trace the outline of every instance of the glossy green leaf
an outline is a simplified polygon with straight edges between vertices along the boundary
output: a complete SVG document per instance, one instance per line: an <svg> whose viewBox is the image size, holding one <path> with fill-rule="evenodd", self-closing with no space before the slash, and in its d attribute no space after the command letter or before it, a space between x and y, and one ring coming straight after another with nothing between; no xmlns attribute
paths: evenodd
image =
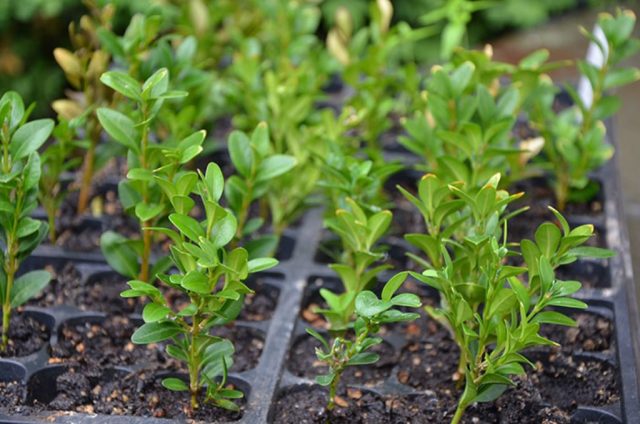
<svg viewBox="0 0 640 424"><path fill-rule="evenodd" d="M100 81L117 92L133 100L137 101L141 99L141 90L140 83L126 73L119 71L108 71L101 75Z"/></svg>
<svg viewBox="0 0 640 424"><path fill-rule="evenodd" d="M296 166L297 161L293 156L287 155L273 155L261 162L256 173L256 180L257 182L270 180L288 172Z"/></svg>
<svg viewBox="0 0 640 424"><path fill-rule="evenodd" d="M30 155L31 153L35 152L41 147L51 134L55 123L50 119L42 119L29 122L18 128L13 135L9 146L9 150L13 160L19 160Z"/></svg>
<svg viewBox="0 0 640 424"><path fill-rule="evenodd" d="M170 378L166 378L162 380L162 385L166 388L172 391L187 391L189 390L188 385L181 379L172 377Z"/></svg>
<svg viewBox="0 0 640 424"><path fill-rule="evenodd" d="M127 239L118 234L111 231L108 231L102 234L100 241L101 250L108 264L119 273L130 278L134 278L139 274L138 254L131 246L127 244Z"/></svg>
<svg viewBox="0 0 640 424"><path fill-rule="evenodd" d="M176 323L172 321L162 321L160 322L152 322L144 324L134 332L131 338L131 341L136 344L147 344L160 342L169 339L178 334L182 331L182 328Z"/></svg>
<svg viewBox="0 0 640 424"><path fill-rule="evenodd" d="M135 123L127 116L115 110L106 108L99 108L97 111L97 115L101 125L105 130L113 139L134 152L139 153L139 148L137 138L137 132L135 128Z"/></svg>
<svg viewBox="0 0 640 424"><path fill-rule="evenodd" d="M143 310L142 316L144 321L148 323L149 322L155 322L165 318L171 309L165 306L154 303L148 303Z"/></svg>
<svg viewBox="0 0 640 424"><path fill-rule="evenodd" d="M11 307L14 308L20 306L39 293L51 280L51 274L47 271L31 271L17 278L14 282L10 295Z"/></svg>

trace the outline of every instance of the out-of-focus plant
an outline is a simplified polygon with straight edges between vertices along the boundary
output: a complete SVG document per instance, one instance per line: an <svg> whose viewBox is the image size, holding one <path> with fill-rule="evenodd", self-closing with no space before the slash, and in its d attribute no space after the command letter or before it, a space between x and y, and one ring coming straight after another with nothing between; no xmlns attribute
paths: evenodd
<svg viewBox="0 0 640 424"><path fill-rule="evenodd" d="M597 24L601 31L602 37L583 28L582 32L590 41L596 45L603 59L601 64L595 64L585 60L578 61L577 65L580 72L588 81L591 92L591 101L583 99L577 91L570 86L565 86L575 105L559 112L553 109L553 101L557 90L550 81L540 89L531 116L534 125L545 140L544 151L552 177L552 183L559 209L563 210L568 202L572 200L586 201L598 191L590 177L590 173L597 169L609 160L613 154L613 146L606 142L606 127L602 121L614 115L621 105L620 98L606 93L612 90L640 79L640 71L636 68L623 66L621 62L640 51L640 40L632 36L636 18L632 11L620 11L614 16L605 13L599 16Z"/></svg>
<svg viewBox="0 0 640 424"><path fill-rule="evenodd" d="M0 140L2 149L0 163L2 171L0 178L0 238L1 242L0 257L0 300L2 304L2 337L0 343L0 352L5 352L9 343L9 331L12 309L22 305L47 285L51 277L48 271L32 271L15 278L21 263L34 250L47 235L47 223L30 217L30 213L37 207L40 175L40 160L37 150L47 140L55 124L49 119L43 119L26 122L34 106L25 109L21 98L16 92L7 92L0 99Z"/></svg>
<svg viewBox="0 0 640 424"><path fill-rule="evenodd" d="M450 58L455 48L463 45L468 26L472 18L472 14L499 5L498 1L449 0L442 2L441 6L427 13L420 17L420 22L425 25L439 25L443 23L440 35L440 52L441 58L446 60Z"/></svg>
<svg viewBox="0 0 640 424"><path fill-rule="evenodd" d="M78 146L76 139L78 121L68 121L59 116L59 122L53 130L53 139L41 154L41 171L39 198L40 202L48 218L49 232L49 242L55 244L57 239L56 218L68 192L68 186L63 179L65 173L72 171L81 163L81 159L73 156L73 152Z"/></svg>
<svg viewBox="0 0 640 424"><path fill-rule="evenodd" d="M347 107L353 108L354 118L357 122L361 137L366 144L368 156L377 161L382 161L379 137L391 126L389 116L398 101L395 97L401 85L405 68L398 66L401 59L413 58L413 46L415 42L431 34L431 30L427 28L412 29L405 22L390 26L394 8L389 0L380 0L371 3L371 24L355 32L350 12L342 6L336 10L335 25L327 34L327 48L331 53L343 66L343 79L354 89L354 93L347 102ZM412 67L408 67L405 72L411 72Z"/></svg>
<svg viewBox="0 0 640 424"><path fill-rule="evenodd" d="M100 75L108 69L110 58L110 54L102 47L98 34L101 28L108 28L115 12L113 7L107 5L102 9L93 8L90 15L86 15L81 18L78 25L71 23L69 27L70 37L74 50L70 51L63 48L55 48L54 56L72 87L77 91L67 98L54 101L52 107L60 117L67 120L82 118L82 144L86 151L84 155L77 210L78 214L84 213L89 204L92 180L98 164L105 162L97 157L102 129L95 112L98 107L107 105L111 97L111 90L99 82Z"/></svg>
<svg viewBox="0 0 640 424"><path fill-rule="evenodd" d="M236 243L243 245L248 252L251 259L256 256L271 255L276 251L278 243L278 237L269 234L255 237L250 237L263 226L268 217L262 216L250 217L251 208L255 201L263 198L268 194L279 177L291 171L296 165L296 158L290 155L274 154L275 149L269 135L269 129L265 123L260 123L250 136L237 130L230 134L228 144L230 156L237 173L229 178L226 184L225 193L229 206L237 218L237 227L234 239ZM268 215L273 216L278 212L271 211Z"/></svg>

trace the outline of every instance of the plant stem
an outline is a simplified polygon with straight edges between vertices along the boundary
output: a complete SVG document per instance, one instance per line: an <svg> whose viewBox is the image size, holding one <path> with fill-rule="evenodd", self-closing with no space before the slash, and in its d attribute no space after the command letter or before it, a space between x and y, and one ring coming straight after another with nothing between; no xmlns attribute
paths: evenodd
<svg viewBox="0 0 640 424"><path fill-rule="evenodd" d="M342 371L340 371L336 373L334 378L330 385L329 400L326 408L328 412L329 411L332 411L335 407L335 398L337 394L337 390L339 383L341 377Z"/></svg>
<svg viewBox="0 0 640 424"><path fill-rule="evenodd" d="M48 209L47 207L47 215L49 227L49 240L52 245L56 244L57 237L56 224L55 220L56 216L56 212L55 205L53 208L49 207Z"/></svg>
<svg viewBox="0 0 640 424"><path fill-rule="evenodd" d="M141 261L141 266L139 278L141 281L148 282L149 278L149 264L151 252L152 236L152 231L147 229L143 229L143 251ZM148 221L144 221L141 227L144 228L150 226L151 223Z"/></svg>
<svg viewBox="0 0 640 424"><path fill-rule="evenodd" d="M91 182L93 178L95 155L95 151L96 145L95 140L91 140L84 161L84 166L80 190L77 207L77 214L79 215L85 212L88 205L91 186Z"/></svg>
<svg viewBox="0 0 640 424"><path fill-rule="evenodd" d="M196 340L198 336L200 327L200 322L198 317L196 314L193 318L193 323L191 329L191 342L189 352L189 361L188 365L189 371L189 378L190 404L192 411L198 409L199 406L197 397L200 387L199 388L198 371L200 366L198 358L198 350L196 344Z"/></svg>
<svg viewBox="0 0 640 424"><path fill-rule="evenodd" d="M141 266L139 278L141 281L148 282L149 276L149 262L151 251L152 231L144 228L151 226L150 220L140 222L140 228L143 238L143 251L141 261ZM148 137L149 128L148 124L144 124L142 131L140 159L140 164L142 169L148 169L147 157ZM147 203L149 195L148 190L148 185L147 181L142 181L142 202ZM147 122L147 112L146 107L143 107L142 114L143 118L143 122Z"/></svg>
<svg viewBox="0 0 640 424"><path fill-rule="evenodd" d="M455 413L451 421L451 424L458 424L462 418L467 407L467 405L461 402L459 402L456 409Z"/></svg>
<svg viewBox="0 0 640 424"><path fill-rule="evenodd" d="M10 320L11 312L11 304L10 293L11 293L14 280L15 272L12 268L8 269L7 276L6 284L5 297L4 302L2 308L3 323L2 328L2 341L0 347L0 352L4 352L7 348L8 342L8 336Z"/></svg>

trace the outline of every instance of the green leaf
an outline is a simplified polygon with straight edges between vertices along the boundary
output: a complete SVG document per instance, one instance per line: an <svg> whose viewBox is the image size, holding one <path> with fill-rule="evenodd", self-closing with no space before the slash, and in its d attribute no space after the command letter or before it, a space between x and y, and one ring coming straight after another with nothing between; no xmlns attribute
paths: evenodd
<svg viewBox="0 0 640 424"><path fill-rule="evenodd" d="M176 227L181 233L190 239L197 242L199 239L199 237L204 237L205 235L204 229L202 227L199 222L189 216L175 213L174 213L169 216L169 219Z"/></svg>
<svg viewBox="0 0 640 424"><path fill-rule="evenodd" d="M126 238L112 231L108 231L102 234L100 241L101 250L108 264L119 273L130 278L134 278L139 274L138 254L128 243Z"/></svg>
<svg viewBox="0 0 640 424"><path fill-rule="evenodd" d="M182 379L176 378L170 377L172 378L166 378L162 380L162 385L166 388L172 391L187 391L189 390L188 386Z"/></svg>
<svg viewBox="0 0 640 424"><path fill-rule="evenodd" d="M51 279L51 274L47 271L31 271L17 278L15 281L10 294L11 306L14 308L20 306L36 295L48 284Z"/></svg>
<svg viewBox="0 0 640 424"><path fill-rule="evenodd" d="M39 229L42 224L42 222L29 217L24 218L20 219L16 232L17 238L22 238L34 233Z"/></svg>
<svg viewBox="0 0 640 424"><path fill-rule="evenodd" d="M200 294L207 294L211 292L212 288L206 275L199 271L193 270L188 273L183 277L181 285L186 289Z"/></svg>
<svg viewBox="0 0 640 424"><path fill-rule="evenodd" d="M126 176L129 180L152 181L153 179L153 172L150 170L142 168L134 168L129 170Z"/></svg>
<svg viewBox="0 0 640 424"><path fill-rule="evenodd" d="M97 111L97 115L101 125L105 130L113 139L126 147L130 150L139 154L139 150L136 138L137 138L137 132L135 128L135 123L127 116L115 110L107 108L99 108Z"/></svg>
<svg viewBox="0 0 640 424"><path fill-rule="evenodd" d="M306 328L306 332L320 342L327 352L329 352L330 348L328 343L322 335L315 330L311 328Z"/></svg>
<svg viewBox="0 0 640 424"><path fill-rule="evenodd" d="M411 293L402 293L398 295L393 297L390 301L391 304L395 306L402 306L414 308L417 308L421 306L420 298L416 295Z"/></svg>
<svg viewBox="0 0 640 424"><path fill-rule="evenodd" d="M148 323L149 322L155 322L165 318L171 309L165 306L158 304L154 303L150 303L144 306L142 316L144 321Z"/></svg>
<svg viewBox="0 0 640 424"><path fill-rule="evenodd" d="M535 240L542 254L547 258L552 258L556 252L562 237L561 231L553 223L546 222L539 226L535 233Z"/></svg>
<svg viewBox="0 0 640 424"><path fill-rule="evenodd" d="M102 74L100 78L100 81L117 92L133 100L137 101L141 100L141 92L140 83L126 73L119 71L109 71Z"/></svg>
<svg viewBox="0 0 640 424"><path fill-rule="evenodd" d="M362 292L357 295L355 302L355 306L357 314L369 318L371 318L389 309L393 305L389 302L380 301L373 292L367 290Z"/></svg>
<svg viewBox="0 0 640 424"><path fill-rule="evenodd" d="M142 222L150 220L154 218L160 214L164 209L164 205L160 204L154 204L138 203L135 207L135 214L138 219Z"/></svg>
<svg viewBox="0 0 640 424"><path fill-rule="evenodd" d="M587 309L588 305L584 302L577 299L572 298L568 297L560 297L556 298L553 298L545 304L549 306L554 306L570 308L581 309Z"/></svg>
<svg viewBox="0 0 640 424"><path fill-rule="evenodd" d="M143 96L152 99L158 98L167 92L169 85L169 71L165 68L159 69L145 81L142 87Z"/></svg>
<svg viewBox="0 0 640 424"><path fill-rule="evenodd" d="M481 388L478 392L477 396L473 400L473 402L489 402L493 401L502 395L506 390L509 386L505 384L490 384Z"/></svg>
<svg viewBox="0 0 640 424"><path fill-rule="evenodd" d="M378 354L371 352L360 352L353 356L347 363L348 366L361 365L365 365L372 364L378 361L380 357Z"/></svg>
<svg viewBox="0 0 640 424"><path fill-rule="evenodd" d="M288 172L296 166L297 161L293 156L287 155L273 155L261 162L257 170L256 179L257 182L269 180L284 174Z"/></svg>
<svg viewBox="0 0 640 424"><path fill-rule="evenodd" d="M210 162L207 167L203 181L204 182L209 193L212 197L214 201L218 201L222 194L224 187L224 180L222 172L219 167L216 163Z"/></svg>
<svg viewBox="0 0 640 424"><path fill-rule="evenodd" d="M144 324L134 332L131 338L131 341L136 344L143 344L156 343L173 337L182 331L181 327L176 323L172 321L163 321L159 322L152 322Z"/></svg>
<svg viewBox="0 0 640 424"><path fill-rule="evenodd" d="M605 77L604 82L604 90L607 91L613 88L629 84L636 81L640 78L640 71L635 68L622 68L620 69L614 69L609 72Z"/></svg>
<svg viewBox="0 0 640 424"><path fill-rule="evenodd" d="M382 291L381 296L382 301L390 301L394 294L399 289L406 279L409 273L405 271L397 274L392 277L385 285Z"/></svg>
<svg viewBox="0 0 640 424"><path fill-rule="evenodd" d="M534 316L534 318L530 321L533 323L538 323L543 324L543 323L560 325L573 327L577 326L576 321L569 317L559 312L553 311L543 311Z"/></svg>
<svg viewBox="0 0 640 424"><path fill-rule="evenodd" d="M271 258L256 258L248 261L248 265L249 273L252 273L261 271L272 268L278 264L278 260Z"/></svg>
<svg viewBox="0 0 640 424"><path fill-rule="evenodd" d="M602 259L614 257L616 254L615 252L609 249L587 246L581 246L569 250L568 254L573 255L577 257L581 257Z"/></svg>
<svg viewBox="0 0 640 424"><path fill-rule="evenodd" d="M54 126L54 122L50 119L42 119L29 122L23 125L16 130L11 139L9 150L13 160L18 160L28 156L32 153L37 151L47 139L50 135Z"/></svg>
<svg viewBox="0 0 640 424"><path fill-rule="evenodd" d="M231 160L237 170L242 176L247 177L251 176L253 168L254 157L249 138L243 132L235 130L230 134L228 142L228 147Z"/></svg>
<svg viewBox="0 0 640 424"><path fill-rule="evenodd" d="M330 374L324 375L320 375L315 378L316 383L322 386L328 386L332 383L334 378L335 378L335 374L331 373Z"/></svg>

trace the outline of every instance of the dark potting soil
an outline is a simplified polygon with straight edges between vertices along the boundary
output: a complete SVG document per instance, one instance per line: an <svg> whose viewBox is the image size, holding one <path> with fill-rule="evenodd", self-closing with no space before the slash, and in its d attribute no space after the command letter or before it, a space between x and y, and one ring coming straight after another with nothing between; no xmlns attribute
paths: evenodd
<svg viewBox="0 0 640 424"><path fill-rule="evenodd" d="M32 316L14 310L10 319L7 350L0 352L0 357L8 358L9 357L21 357L29 355L41 349L48 341L50 337L50 330L45 324L39 321Z"/></svg>
<svg viewBox="0 0 640 424"><path fill-rule="evenodd" d="M259 278L250 286L256 292L245 296L244 306L238 317L239 320L252 321L263 321L271 318L277 305L278 295L278 290L270 287Z"/></svg>
<svg viewBox="0 0 640 424"><path fill-rule="evenodd" d="M7 412L11 409L15 408L22 404L24 395L26 388L24 383L20 381L8 381L6 382L0 382L0 412Z"/></svg>
<svg viewBox="0 0 640 424"><path fill-rule="evenodd" d="M514 187L510 189L510 193L525 192L523 197L510 205L509 209L514 210L527 205L530 209L516 216L509 221L509 241L519 241L523 239L533 239L537 227L547 221L555 222L555 217L547 207L551 206L558 209L553 192L549 187L546 180L539 178L533 178L516 183ZM568 203L562 213L573 228L576 224L572 222L572 216L589 217L591 222L595 222L603 215L603 202L601 198L597 197L588 202L582 203ZM606 238L604 233L596 226L595 235L585 244L591 246L606 247Z"/></svg>
<svg viewBox="0 0 640 424"><path fill-rule="evenodd" d="M288 390L276 399L270 422L280 424L324 424L328 422L335 424L355 424L384 423L388 422L388 414L386 406L382 398L374 394L355 389L339 391L336 408L328 413L325 408L328 397L328 391L318 386L302 386Z"/></svg>
<svg viewBox="0 0 640 424"><path fill-rule="evenodd" d="M228 339L232 342L235 348L235 352L233 358L234 362L231 371L238 372L242 372L256 367L258 363L264 347L264 335L259 331L251 328L232 325L220 327L214 327L212 334Z"/></svg>
<svg viewBox="0 0 640 424"><path fill-rule="evenodd" d="M614 328L613 322L609 319L596 314L585 312L574 312L567 314L577 321L577 327L570 327L555 325L543 325L540 330L540 334L544 337L557 342L561 345L558 349L568 356L573 353L588 352L597 352L611 355L615 355L615 344L613 336ZM558 310L562 313L562 308Z"/></svg>
<svg viewBox="0 0 640 424"><path fill-rule="evenodd" d="M397 356L392 346L385 342L371 348L370 351L380 354L380 360L374 364L368 365L348 367L344 372L341 381L345 384L349 384L369 386L374 386L382 382L388 378L397 360ZM319 375L326 374L328 368L324 363L318 360L315 353L315 349L321 346L320 342L309 335L302 335L293 346L289 354L287 365L288 370L297 376L312 379Z"/></svg>
<svg viewBox="0 0 640 424"><path fill-rule="evenodd" d="M611 287L611 279L607 268L600 263L585 259L580 259L572 263L559 267L556 271L556 277L561 280L577 280L581 282L583 288L599 288L599 289Z"/></svg>
<svg viewBox="0 0 640 424"><path fill-rule="evenodd" d="M139 298L121 298L120 293L129 288L126 283L127 279L115 273L108 272L96 274L84 284L79 272L70 262L60 272L54 272L54 277L50 283L39 296L30 301L28 305L47 307L66 304L74 306L82 310L88 310L109 313L123 314L138 313L142 311L143 301Z"/></svg>
<svg viewBox="0 0 640 424"><path fill-rule="evenodd" d="M153 375L141 372L124 374L120 373L94 371L72 368L56 376L55 381L45 382L49 387L55 386L55 392L50 399L39 398L37 389L31 388L32 405L9 408L9 413L20 413L26 415L54 410L61 411L118 415L128 415L180 419L191 418L208 422L225 422L237 420L241 417L243 411L237 412L227 411L204 402L203 395L201 399L201 407L192 415L189 410L189 396L187 392L173 392L161 386L161 379ZM242 400L235 402L242 407L246 401Z"/></svg>
<svg viewBox="0 0 640 424"><path fill-rule="evenodd" d="M552 424L567 424L571 422L569 413L556 407L550 407L545 405L540 394L526 378L517 378L514 387L508 390L494 402L474 404L466 410L462 420L463 423L476 424L508 423L537 424L541 423ZM457 398L446 396L438 396L434 393L411 395L391 398L387 403L390 409L390 422L396 424L449 422L453 416L457 403Z"/></svg>
<svg viewBox="0 0 640 424"><path fill-rule="evenodd" d="M163 348L155 344L143 345L135 345L130 340L131 336L139 325L124 316L108 316L103 322L77 321L64 323L60 329L58 343L51 346L51 359L49 363L70 362L85 366L135 366L148 369L155 369L166 368L172 365L174 361L165 354Z"/></svg>
<svg viewBox="0 0 640 424"><path fill-rule="evenodd" d="M617 370L607 362L594 359L584 359L557 353L546 354L538 352L526 353L527 357L535 363L536 367L534 371L527 370L532 382L540 392L544 401L564 409L572 409L579 405L603 406L617 402L620 398L619 380Z"/></svg>
<svg viewBox="0 0 640 424"><path fill-rule="evenodd" d="M420 390L429 390L442 392L451 395L455 390L455 382L459 350L457 345L445 329L429 318L423 316L414 322L402 326L407 342L401 353L397 369L397 377L399 382Z"/></svg>

